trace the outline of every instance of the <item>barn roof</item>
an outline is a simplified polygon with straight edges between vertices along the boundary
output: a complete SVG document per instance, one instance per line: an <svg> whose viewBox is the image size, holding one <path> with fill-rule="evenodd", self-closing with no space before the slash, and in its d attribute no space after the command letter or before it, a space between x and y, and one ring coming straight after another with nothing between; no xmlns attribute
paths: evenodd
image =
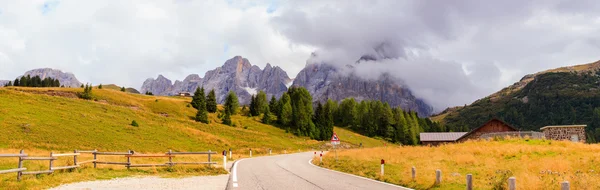
<svg viewBox="0 0 600 190"><path fill-rule="evenodd" d="M466 134L460 137L456 140L459 140L468 136L472 133L473 133L479 129L485 126L489 123L493 121L497 121L502 123L504 124L515 131L518 131L518 129L507 123L497 118L493 118L488 121L484 123L480 126L472 130Z"/></svg>
<svg viewBox="0 0 600 190"><path fill-rule="evenodd" d="M431 133L420 133L420 141L455 141L464 135L468 133L466 132L433 132Z"/></svg>

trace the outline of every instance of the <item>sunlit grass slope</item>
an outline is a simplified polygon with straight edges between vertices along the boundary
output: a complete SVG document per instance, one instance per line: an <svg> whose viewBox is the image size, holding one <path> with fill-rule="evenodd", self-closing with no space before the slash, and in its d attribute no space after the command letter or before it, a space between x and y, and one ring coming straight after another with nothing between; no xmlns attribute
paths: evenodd
<svg viewBox="0 0 600 190"><path fill-rule="evenodd" d="M188 106L192 98L149 96L122 92L109 89L93 89L93 100L78 99L76 93L84 90L79 88L12 88L0 88L0 153L16 153L21 149L32 156L48 156L50 152L71 152L75 149L82 150L117 151L121 152L133 150L139 153L159 154L169 150L178 151L205 151L210 150L218 152L232 148L234 152L234 159L248 156L248 149L252 148L254 156L267 155L269 149L273 149L273 154L289 153L327 148L324 144L329 142L320 142L292 135L279 128L260 123L260 117L251 118L238 115L232 117L235 127L222 125L216 114L209 114L210 124L199 123L192 120L197 110ZM109 166L101 165L101 169L84 168L75 172L57 173L50 175L28 176L21 182L16 182L16 174L0 174L0 186L12 189L41 189L69 182L139 175L181 176L190 175L206 175L223 173L224 171L200 167L182 168L174 171L154 168L126 171L123 166ZM362 142L365 147L381 146L384 142L363 136L341 128L335 128L336 132L348 147L356 147ZM48 161L27 161L24 166L32 170L47 170ZM0 160L0 170L16 168L18 159L4 158ZM164 157L156 159L135 159L135 163L165 163ZM177 158L187 161L206 161L206 156ZM123 162L124 157L100 157L104 161ZM72 160L61 158L60 165L68 165ZM139 123L139 127L130 126L132 119ZM80 160L90 160L83 156ZM221 161L218 157L212 160Z"/></svg>
<svg viewBox="0 0 600 190"><path fill-rule="evenodd" d="M190 118L195 115L195 109L187 106L190 99L148 96L127 93L111 90L93 89L95 102L70 97L82 89L9 89L1 88L0 93L0 127L3 131L0 135L0 148L21 148L53 150L94 149L110 151L123 151L128 150L162 152L171 149L175 151L188 151L257 148L270 148L277 150L288 148L292 149L316 147L319 142L303 138L299 138L280 129L259 123L257 118L250 118L237 115L232 118L237 127L232 127L220 124L216 114L209 114L211 124L197 123ZM141 126L135 128L129 124L134 120ZM61 95L49 97L48 93Z"/></svg>
<svg viewBox="0 0 600 190"><path fill-rule="evenodd" d="M572 189L600 189L600 145L543 140L514 140L492 141L474 141L458 144L450 144L437 147L418 146L414 147L386 147L345 150L338 152L339 161L335 163L333 154L326 155L324 159L324 167L372 178L417 189L465 189L466 174L473 174L474 189L507 189L507 181L509 177L516 177L518 189L559 189L561 181L570 181ZM442 185L434 186L436 168L442 170ZM386 160L385 174L382 178L379 174L381 158ZM411 180L411 166L416 166L417 176L416 181Z"/></svg>

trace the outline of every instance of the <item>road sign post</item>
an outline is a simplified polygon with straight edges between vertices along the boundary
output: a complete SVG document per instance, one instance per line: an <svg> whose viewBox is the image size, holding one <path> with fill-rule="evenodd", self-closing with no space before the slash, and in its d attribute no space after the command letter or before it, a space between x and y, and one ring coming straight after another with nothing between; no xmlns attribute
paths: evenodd
<svg viewBox="0 0 600 190"><path fill-rule="evenodd" d="M335 154L335 159L337 162L337 154L336 145L339 145L340 144L340 140L336 133L334 131L333 134L331 138L331 143L333 146Z"/></svg>

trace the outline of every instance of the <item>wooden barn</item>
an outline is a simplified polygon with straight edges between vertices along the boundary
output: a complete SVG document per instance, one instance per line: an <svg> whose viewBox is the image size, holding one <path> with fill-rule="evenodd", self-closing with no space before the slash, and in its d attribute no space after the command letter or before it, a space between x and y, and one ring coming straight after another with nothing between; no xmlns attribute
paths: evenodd
<svg viewBox="0 0 600 190"><path fill-rule="evenodd" d="M461 132L431 133L420 133L420 140L423 145L431 145L433 146L446 143L462 142L473 139L480 139L481 135L485 134L494 133L515 131L519 131L517 129L510 125L498 119L495 118L490 120L482 125L474 129L469 132Z"/></svg>

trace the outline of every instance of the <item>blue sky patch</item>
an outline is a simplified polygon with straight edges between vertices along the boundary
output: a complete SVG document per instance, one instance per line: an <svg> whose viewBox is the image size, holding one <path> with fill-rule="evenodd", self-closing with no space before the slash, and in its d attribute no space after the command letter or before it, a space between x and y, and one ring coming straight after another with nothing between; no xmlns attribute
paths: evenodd
<svg viewBox="0 0 600 190"><path fill-rule="evenodd" d="M266 11L270 14L276 11L278 7L278 5L277 1L273 0L269 3L269 5Z"/></svg>
<svg viewBox="0 0 600 190"><path fill-rule="evenodd" d="M40 10L44 15L54 10L58 6L60 2L55 0L53 1L46 1L40 8Z"/></svg>

